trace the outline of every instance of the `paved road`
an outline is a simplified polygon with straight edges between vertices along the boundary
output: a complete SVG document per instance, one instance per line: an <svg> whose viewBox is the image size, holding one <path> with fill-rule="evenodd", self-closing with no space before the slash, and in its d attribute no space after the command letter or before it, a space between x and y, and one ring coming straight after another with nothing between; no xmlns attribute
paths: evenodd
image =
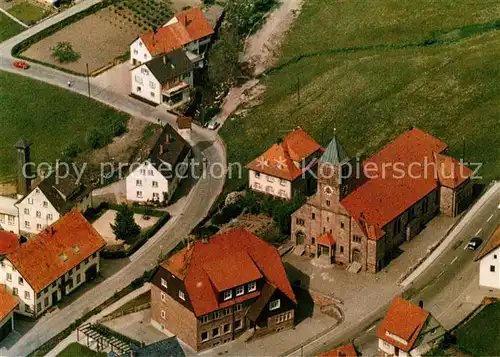
<svg viewBox="0 0 500 357"><path fill-rule="evenodd" d="M431 266L422 273L410 286L408 292L413 302L423 301L426 308L449 330L457 324L479 305L484 295L494 294L487 289L479 288L479 262L474 262L474 258L478 251L475 252L464 248L472 236L481 236L485 242L500 222L500 190L497 190L477 212L473 217L456 236L453 241ZM377 351L376 325L382 319L388 307L388 302L382 308L360 324L357 329L335 337L324 344L314 346L306 355L312 355L329 350L338 345L353 340L365 356L375 356Z"/></svg>
<svg viewBox="0 0 500 357"><path fill-rule="evenodd" d="M161 252L167 252L176 246L206 215L209 209L220 193L225 182L226 155L224 146L216 134L197 127L192 132L192 146L198 163L202 155L207 158L209 167L214 167L213 174L202 176L191 190L185 202L183 213L171 219L161 230L130 258L130 263L121 270L62 309L42 317L32 329L26 334L8 351L0 351L0 355L17 356L25 356L64 329L77 319L112 296L117 291L122 289L146 270L155 266ZM11 49L17 43L41 30L100 1L97 0L84 0L71 8L23 32L0 45L0 70L17 73L74 91L83 95L87 95L87 82L85 78L70 75L56 70L32 63L30 70L20 71L12 67ZM120 95L91 84L91 95L94 99L125 112L135 117L153 122L160 120L175 125L175 116L161 109L152 107L125 96ZM69 79L74 83L69 89L67 83Z"/></svg>

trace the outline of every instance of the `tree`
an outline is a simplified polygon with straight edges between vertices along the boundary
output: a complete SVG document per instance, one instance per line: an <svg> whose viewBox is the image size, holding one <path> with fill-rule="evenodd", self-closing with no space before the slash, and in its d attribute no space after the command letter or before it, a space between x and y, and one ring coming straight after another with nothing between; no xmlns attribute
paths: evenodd
<svg viewBox="0 0 500 357"><path fill-rule="evenodd" d="M73 49L71 43L67 42L58 42L55 46L51 48L52 54L53 57L57 59L60 63L74 62L78 60L79 59L81 55Z"/></svg>
<svg viewBox="0 0 500 357"><path fill-rule="evenodd" d="M129 242L135 239L140 233L140 226L135 222L133 209L126 204L122 204L119 208L117 212L114 225L111 225L113 231L117 239L124 240L125 242Z"/></svg>

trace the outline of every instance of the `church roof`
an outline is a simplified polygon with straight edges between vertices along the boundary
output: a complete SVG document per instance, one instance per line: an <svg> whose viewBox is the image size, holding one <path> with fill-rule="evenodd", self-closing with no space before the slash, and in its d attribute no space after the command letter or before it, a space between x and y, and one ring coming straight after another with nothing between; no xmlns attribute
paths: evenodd
<svg viewBox="0 0 500 357"><path fill-rule="evenodd" d="M338 141L335 135L327 147L324 153L319 160L320 163L328 163L334 165L336 165L347 162L349 158L344 148Z"/></svg>

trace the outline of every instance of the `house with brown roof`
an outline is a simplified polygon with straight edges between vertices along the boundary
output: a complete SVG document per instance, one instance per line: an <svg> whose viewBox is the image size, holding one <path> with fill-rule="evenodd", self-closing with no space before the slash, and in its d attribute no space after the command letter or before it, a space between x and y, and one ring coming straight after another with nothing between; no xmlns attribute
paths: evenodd
<svg viewBox="0 0 500 357"><path fill-rule="evenodd" d="M86 282L94 279L99 274L99 252L105 245L105 241L85 218L78 209L74 208L63 216L57 222L46 228L29 241L8 254L2 261L0 265L0 283L6 285L8 290L18 299L19 303L18 313L32 317L37 317L64 297Z"/></svg>
<svg viewBox="0 0 500 357"><path fill-rule="evenodd" d="M318 355L318 357L358 357L359 355L355 347L352 343L351 343L333 349L327 352Z"/></svg>
<svg viewBox="0 0 500 357"><path fill-rule="evenodd" d="M13 311L17 308L18 304L17 300L7 289L5 285L0 285L0 343L14 328L14 318Z"/></svg>
<svg viewBox="0 0 500 357"><path fill-rule="evenodd" d="M323 152L323 148L299 126L282 139L279 140L261 155L246 165L249 176L249 188L255 191L285 199L291 199L299 192L306 193L310 185L314 186L313 176L309 174L309 171L314 169L318 159Z"/></svg>
<svg viewBox="0 0 500 357"><path fill-rule="evenodd" d="M379 355L385 357L393 356L406 357L421 357L431 350L443 337L446 331L434 317L427 311L423 309L423 305L417 306L399 296L393 300L382 322L377 329Z"/></svg>
<svg viewBox="0 0 500 357"><path fill-rule="evenodd" d="M178 13L163 26L155 32L150 32L142 35L130 45L131 63L135 66L150 61L155 57L165 54L177 49L183 49L195 68L199 68L203 67L204 54L214 31L201 8L192 8Z"/></svg>
<svg viewBox="0 0 500 357"><path fill-rule="evenodd" d="M145 151L140 153L130 168L130 172L126 179L126 195L127 201L132 202L148 203L159 202L167 203L171 198L181 180L188 175L189 162L191 158L191 147L173 127L167 124L163 127L158 129L151 139Z"/></svg>
<svg viewBox="0 0 500 357"><path fill-rule="evenodd" d="M349 265L352 271L366 270L372 272L380 271L396 255L398 246L417 235L430 220L440 212L454 216L466 208L472 199L471 170L447 154L448 145L418 128L412 128L399 136L364 162L350 157L335 135L318 162L317 175L317 192L300 208L292 214L291 239L297 245L303 245L306 253L327 263Z"/></svg>
<svg viewBox="0 0 500 357"><path fill-rule="evenodd" d="M25 196L20 198L16 204L19 211L19 222L20 226L19 230L21 234L30 237L40 232L75 207L84 212L91 206L91 194L92 190L84 185L74 176L67 173L65 169L57 168L51 172L42 173L41 181L28 192ZM59 176L56 172L60 172Z"/></svg>
<svg viewBox="0 0 500 357"><path fill-rule="evenodd" d="M192 243L160 265L152 279L151 298L151 323L161 331L169 331L197 351L214 347L220 344L230 342L250 329L254 337L258 337L293 327L297 301L287 277L279 253L273 246L242 228L236 228Z"/></svg>
<svg viewBox="0 0 500 357"><path fill-rule="evenodd" d="M500 226L499 224L495 231L480 251L475 259L480 261L479 284L481 286L489 288L500 289L500 264L499 260L500 254Z"/></svg>

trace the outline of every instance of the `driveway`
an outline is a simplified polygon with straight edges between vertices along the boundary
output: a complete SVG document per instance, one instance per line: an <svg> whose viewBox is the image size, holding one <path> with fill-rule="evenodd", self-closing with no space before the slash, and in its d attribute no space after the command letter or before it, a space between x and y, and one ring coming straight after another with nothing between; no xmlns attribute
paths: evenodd
<svg viewBox="0 0 500 357"><path fill-rule="evenodd" d="M125 96L129 95L131 91L131 76L130 72L133 66L128 60L111 68L99 75L93 78L91 78L91 82L95 85Z"/></svg>

